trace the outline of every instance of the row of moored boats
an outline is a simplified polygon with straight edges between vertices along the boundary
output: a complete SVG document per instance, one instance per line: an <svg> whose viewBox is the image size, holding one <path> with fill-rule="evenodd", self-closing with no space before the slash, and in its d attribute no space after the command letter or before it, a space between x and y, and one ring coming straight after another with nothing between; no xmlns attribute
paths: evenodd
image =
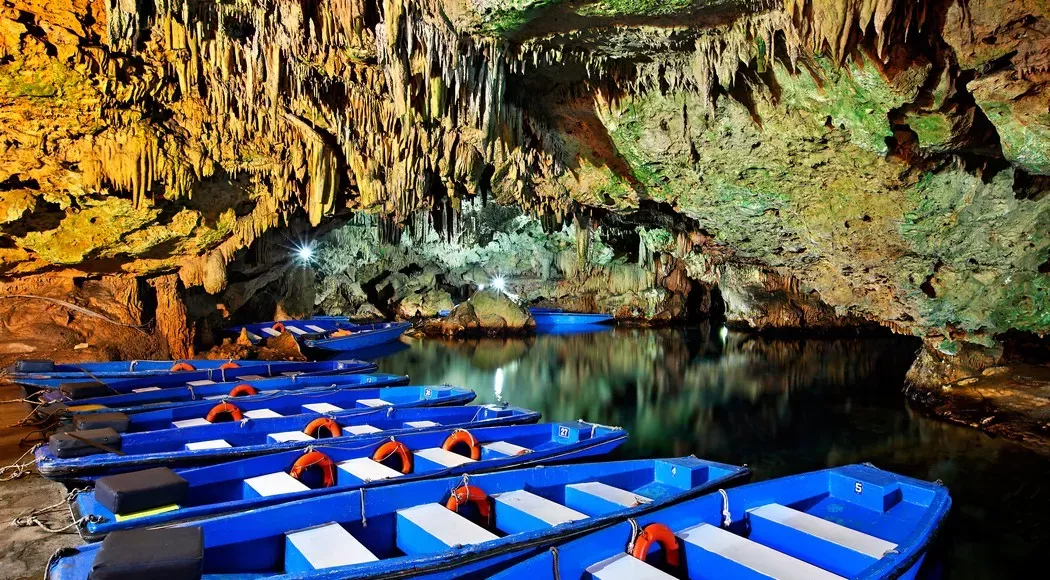
<svg viewBox="0 0 1050 580"><path fill-rule="evenodd" d="M585 422L541 423L539 413L507 405L472 405L474 391L447 385L409 385L409 377L376 373L375 364L354 360L291 362L185 360L64 365L24 360L5 372L39 402L35 415L55 432L34 453L40 474L78 489L70 495L70 509L87 544L55 554L46 575L57 580L96 578L439 578L488 577L504 579L817 578L910 578L916 575L952 501L944 487L858 464L749 484L749 469L691 457L581 463L612 451L628 438L624 429ZM323 335L306 340L327 340L329 318L281 324ZM250 337L268 335L276 323L249 326Z"/></svg>

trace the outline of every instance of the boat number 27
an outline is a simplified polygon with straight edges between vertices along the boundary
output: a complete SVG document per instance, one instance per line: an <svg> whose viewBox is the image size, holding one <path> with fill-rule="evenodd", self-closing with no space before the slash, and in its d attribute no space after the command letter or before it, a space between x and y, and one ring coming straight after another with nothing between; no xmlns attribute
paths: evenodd
<svg viewBox="0 0 1050 580"><path fill-rule="evenodd" d="M855 493L860 494L864 493L863 492L863 484L860 482L855 482Z"/></svg>
<svg viewBox="0 0 1050 580"><path fill-rule="evenodd" d="M568 438L569 436L569 429L566 427L560 427L559 430L559 436L563 438Z"/></svg>

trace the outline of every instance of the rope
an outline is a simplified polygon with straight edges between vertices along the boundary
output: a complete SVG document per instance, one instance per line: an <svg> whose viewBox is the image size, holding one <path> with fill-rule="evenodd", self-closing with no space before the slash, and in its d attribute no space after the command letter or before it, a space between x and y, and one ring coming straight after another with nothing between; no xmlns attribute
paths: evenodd
<svg viewBox="0 0 1050 580"><path fill-rule="evenodd" d="M0 482L12 481L20 478L29 473L29 469L36 463L35 459L22 463L22 460L27 456L31 455L41 444L37 444L25 452L11 465L0 467Z"/></svg>
<svg viewBox="0 0 1050 580"><path fill-rule="evenodd" d="M367 519L365 511L365 488L361 488L359 493L360 499L361 522L363 528L367 528Z"/></svg>
<svg viewBox="0 0 1050 580"><path fill-rule="evenodd" d="M640 531L637 523L634 518L630 518L627 520L630 524L632 529L630 539L626 549L626 554L632 554L633 552L635 543Z"/></svg>
<svg viewBox="0 0 1050 580"><path fill-rule="evenodd" d="M556 546L549 548L552 555L553 563L553 567L552 571L554 580L560 580L560 573L559 554L558 550Z"/></svg>
<svg viewBox="0 0 1050 580"><path fill-rule="evenodd" d="M723 501L722 513L723 517L723 523L724 527L728 528L732 523L732 521L729 506L729 499L727 494L725 490L721 489L718 490L722 497Z"/></svg>
<svg viewBox="0 0 1050 580"><path fill-rule="evenodd" d="M142 329L147 327L149 324L139 325L133 325L124 323L114 320L99 313L77 305L65 301L52 298L29 294L7 294L0 297L0 299L7 298L22 298L43 300L49 302L62 306L74 311L79 312L88 316L103 320L112 324L133 329L146 334Z"/></svg>
<svg viewBox="0 0 1050 580"><path fill-rule="evenodd" d="M72 528L79 528L85 524L90 522L95 523L103 521L100 516L92 515L87 515L73 521L65 526L58 528L53 528L49 526L43 521L38 518L38 516L48 513L72 503L80 492L87 491L87 488L79 488L71 491L57 503L49 506L35 509L27 514L14 518L13 525L17 527L28 527L34 525L50 533L62 533Z"/></svg>

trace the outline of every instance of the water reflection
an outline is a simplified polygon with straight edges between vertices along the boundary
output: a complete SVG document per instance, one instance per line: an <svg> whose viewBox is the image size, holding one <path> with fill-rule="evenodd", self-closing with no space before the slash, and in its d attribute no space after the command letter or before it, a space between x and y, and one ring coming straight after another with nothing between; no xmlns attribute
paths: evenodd
<svg viewBox="0 0 1050 580"><path fill-rule="evenodd" d="M908 408L900 390L917 345L909 341L891 338L840 340L776 340L703 327L684 330L617 329L580 334L535 336L523 339L410 340L410 348L379 360L380 371L409 374L415 383L447 383L475 388L481 402L504 402L541 411L547 421L584 419L628 428L631 436L618 457L644 457L689 454L751 466L759 479L866 460L885 468L928 480L941 479L951 488L956 503L943 547L947 571L956 578L1008 577L1036 563L1035 554L1050 537L1045 524L1050 513L1045 481L1050 481L1050 464L1038 455L976 432L926 418Z"/></svg>

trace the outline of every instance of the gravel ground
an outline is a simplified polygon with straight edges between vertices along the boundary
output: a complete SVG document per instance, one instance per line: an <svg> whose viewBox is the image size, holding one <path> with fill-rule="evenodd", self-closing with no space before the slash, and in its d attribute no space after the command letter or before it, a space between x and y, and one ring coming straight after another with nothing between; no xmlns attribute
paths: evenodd
<svg viewBox="0 0 1050 580"><path fill-rule="evenodd" d="M37 508L52 505L62 500L66 493L65 486L45 479L32 470L30 474L12 481L0 482L0 531L0 570L0 579L42 578L48 558L59 548L79 545L83 542L77 533L49 533L37 527L20 528L12 525L15 518ZM20 402L0 402L0 464L9 466L29 448L20 446L18 442L30 429L9 426L24 417L28 412L28 408ZM53 527L61 527L71 522L68 510L62 509L39 517ZM20 396L20 390L10 385L0 385L0 400L9 401Z"/></svg>

